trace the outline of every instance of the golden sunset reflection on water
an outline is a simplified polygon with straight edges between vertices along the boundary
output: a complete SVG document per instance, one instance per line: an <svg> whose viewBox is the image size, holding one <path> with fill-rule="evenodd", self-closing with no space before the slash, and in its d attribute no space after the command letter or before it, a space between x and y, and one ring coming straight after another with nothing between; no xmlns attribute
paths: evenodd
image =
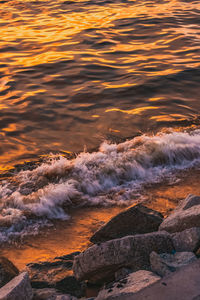
<svg viewBox="0 0 200 300"><path fill-rule="evenodd" d="M199 10L199 3L195 1L188 3L174 0L161 2L139 1L129 1L125 4L120 2L114 2L102 4L97 2L71 1L33 1L27 0L2 2L0 10L0 24L1 28L0 47L0 70L1 74L0 89L0 110L3 116L0 134L2 142L0 155L1 161L0 166L3 170L13 166L13 157L16 159L14 163L23 162L24 154L31 157L51 151L60 151L59 145L63 149L71 151L81 151L84 145L91 147L97 146L100 142L99 136L106 138L110 128L115 127L120 132L119 137L131 136L126 127L127 117L116 125L117 111L128 113L132 132L143 129L140 121L144 112L150 126L156 122L173 122L175 115L180 115L181 109L177 105L176 101L168 99L165 91L157 91L158 95L154 92L150 97L146 97L145 90L137 95L135 90L147 81L152 79L176 74L187 68L198 68L200 64L198 51L199 33L198 27L187 22L187 15L188 11L194 18ZM154 111L148 102L148 98L161 98L165 101L156 108L159 112ZM182 109L183 118L194 116L195 104L193 110ZM104 76L104 69L108 68L108 76ZM141 116L134 120L130 115L137 115ZM176 113L169 112L169 104ZM186 16L185 23L180 19ZM118 92L120 96L115 104ZM110 112L108 121L106 112ZM75 139L79 139L81 143L76 143ZM173 19L178 22L173 24ZM190 44L187 39L191 39ZM49 126L50 121L53 126Z"/></svg>
<svg viewBox="0 0 200 300"><path fill-rule="evenodd" d="M148 206L161 212L166 216L188 193L200 194L199 185L196 179L199 175L200 130L199 105L200 85L200 29L199 24L200 6L199 1L167 0L160 1L98 0L65 1L61 0L34 1L28 0L2 1L0 8L0 146L0 241L4 246L1 252L21 269L31 261L50 260L57 256L83 250L90 245L89 238L96 229L126 207L141 200Z"/></svg>
<svg viewBox="0 0 200 300"><path fill-rule="evenodd" d="M1 58L0 109L4 115L10 115L1 129L2 149L0 156L2 169L9 168L13 163L9 157L16 157L16 163L22 162L24 153L34 156L50 150L60 151L55 144L62 145L63 149L78 151L83 149L72 140L75 133L81 138L81 145L86 144L90 147L98 144L98 137L93 127L100 131L100 135L106 136L110 127L115 127L115 111L130 112L134 115L148 109L150 114L151 107L147 108L147 104L143 96L138 109L129 99L128 110L121 100L115 109L111 106L115 103L110 101L110 89L113 89L113 99L115 99L115 92L136 87L147 79L179 73L184 68L197 68L199 64L198 54L199 29L181 21L181 16L188 12L198 13L199 3L195 1L187 3L173 0L160 3L130 1L125 4L118 2L101 5L91 2L86 9L83 1L70 1L66 3L61 1L28 1L9 1L1 4L0 15L1 36L0 41ZM87 64L97 65L102 68L112 68L114 77L104 78L103 73L99 78L97 70L82 81L80 72L87 72ZM74 124L69 131L59 119L65 117L61 113L63 109L69 118L69 123L76 121L78 117L85 119L84 131ZM54 125L60 132L59 136L55 135L55 130L48 127L49 119L45 123L46 114L42 112L44 107L51 107L53 103L57 103L48 117L52 118ZM77 104L73 99L77 95L83 93L83 102L86 91L91 95L87 111L78 110L82 107L80 100ZM162 114L154 116L148 115L150 125L152 121L173 121L172 114L162 112L163 107L158 107ZM102 96L108 109L101 109L101 103L97 110L92 108L96 100L95 94L98 90ZM178 23L154 28L154 20L169 20L177 17ZM59 68L53 64L71 62L71 69ZM131 135L125 132L125 123L117 124L122 136ZM18 127L18 122L21 128L8 135L6 129L12 126ZM193 38L192 53L187 53L191 46L187 43L187 38ZM66 76L69 69L69 77L76 77L72 84L68 84ZM50 73L46 75L46 69L42 70L42 66L49 66ZM18 137L19 145L12 139L13 134ZM113 112L108 121L105 112ZM64 135L71 140L67 142L60 138ZM184 109L182 117L189 117L188 113ZM134 128L140 126L138 118L137 125L131 120ZM51 149L52 138L56 140ZM59 87L56 79L62 81ZM135 21L140 20L141 27ZM126 26L126 22L130 22L131 26ZM11 115L15 111L18 117ZM159 96L167 101L166 96ZM24 78L23 72L28 72ZM97 74L99 80L94 80ZM183 55L179 55L180 50ZM123 91L121 96L123 101Z"/></svg>

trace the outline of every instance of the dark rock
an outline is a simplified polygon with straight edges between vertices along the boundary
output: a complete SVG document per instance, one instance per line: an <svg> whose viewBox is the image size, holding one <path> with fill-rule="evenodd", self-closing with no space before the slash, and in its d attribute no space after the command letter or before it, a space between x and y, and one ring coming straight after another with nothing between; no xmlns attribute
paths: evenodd
<svg viewBox="0 0 200 300"><path fill-rule="evenodd" d="M192 252L176 252L175 254L171 254L167 253L157 254L156 252L152 252L150 255L150 259L151 267L152 271L163 277L164 276L168 275L172 272L176 271L182 267L198 259L197 258Z"/></svg>
<svg viewBox="0 0 200 300"><path fill-rule="evenodd" d="M81 252L79 251L78 251L65 255L57 257L54 258L57 259L62 260L73 261L75 256L79 255Z"/></svg>
<svg viewBox="0 0 200 300"><path fill-rule="evenodd" d="M63 292L66 293L66 292L77 297L80 297L84 295L84 292L85 288L84 283L82 283L78 282L74 276L68 276L61 280L57 282L56 282L55 286L58 290Z"/></svg>
<svg viewBox="0 0 200 300"><path fill-rule="evenodd" d="M46 288L54 288L63 293L70 294L74 296L79 297L83 296L85 291L84 292L85 287L84 287L83 283L79 283L73 275L72 277L72 267L73 261L70 259L74 257L69 256L70 260L64 259L51 262L32 263L27 265L27 270L29 274L31 280L31 284L33 288L39 289Z"/></svg>
<svg viewBox="0 0 200 300"><path fill-rule="evenodd" d="M126 210L113 217L110 221L100 228L89 240L93 243L97 243L129 235L149 233L149 232L153 232L158 230L159 226L163 220L163 216L158 212L150 209L140 204L137 205Z"/></svg>
<svg viewBox="0 0 200 300"><path fill-rule="evenodd" d="M141 269L147 269L150 265L149 260L149 256L152 251L159 253L168 252L172 252L174 248L170 234L166 232L154 232L150 233L141 235L129 236L114 240L108 241L99 245L95 245L89 248L83 252L79 255L75 257L73 266L73 270L75 275L78 280L83 280L87 279L91 282L96 283L96 282L111 281L114 277L114 273L119 269L123 267L131 268L134 272Z"/></svg>
<svg viewBox="0 0 200 300"><path fill-rule="evenodd" d="M15 277L0 289L0 300L31 300L33 297L32 289L30 283L28 275L28 273L24 272Z"/></svg>
<svg viewBox="0 0 200 300"><path fill-rule="evenodd" d="M160 224L159 230L163 230L167 231L171 233L180 232L186 229L194 227L200 227L200 197L194 196L195 195L190 195L185 199L183 200L170 216L165 219L161 225Z"/></svg>
<svg viewBox="0 0 200 300"><path fill-rule="evenodd" d="M184 230L183 232L179 232L172 234L172 238L175 249L175 250L180 252L183 251L195 252L200 246L200 227L195 227Z"/></svg>
<svg viewBox="0 0 200 300"><path fill-rule="evenodd" d="M39 270L48 269L61 268L59 267L66 269L66 270L70 270L72 269L73 261L69 260L62 262L64 261L57 260L59 261L52 261L54 262L48 261L37 263L30 263L26 265L29 267L29 268Z"/></svg>
<svg viewBox="0 0 200 300"><path fill-rule="evenodd" d="M7 283L11 280L16 276L19 274L19 270L15 267L13 263L6 258L2 256L1 258L0 256L0 287L4 286Z"/></svg>
<svg viewBox="0 0 200 300"><path fill-rule="evenodd" d="M101 290L98 295L96 299L97 300L105 300L124 299L122 298L126 296L130 297L126 299L132 299L132 296L136 294L137 292L154 283L161 279L160 278L160 277L153 273L145 270L141 270L130 274L125 278L127 279L125 283L122 283L121 281L113 283L112 290L106 287Z"/></svg>

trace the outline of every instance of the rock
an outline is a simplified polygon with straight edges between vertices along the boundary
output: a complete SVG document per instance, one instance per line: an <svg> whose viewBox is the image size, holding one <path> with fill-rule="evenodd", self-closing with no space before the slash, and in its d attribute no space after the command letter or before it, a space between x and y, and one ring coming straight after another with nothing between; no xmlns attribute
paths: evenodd
<svg viewBox="0 0 200 300"><path fill-rule="evenodd" d="M180 232L186 229L194 227L200 227L200 197L194 196L195 195L190 195L185 199L183 200L170 216L167 217L160 226L158 230L165 230L171 233Z"/></svg>
<svg viewBox="0 0 200 300"><path fill-rule="evenodd" d="M137 205L126 210L113 217L110 221L100 228L89 240L93 243L98 243L117 238L123 237L128 235L141 234L152 232L158 230L159 226L163 220L163 216L158 212L150 209L140 204Z"/></svg>
<svg viewBox="0 0 200 300"><path fill-rule="evenodd" d="M161 276L164 276L170 274L172 271L167 265L164 259L159 255L155 252L153 252L150 254L150 258L151 270Z"/></svg>
<svg viewBox="0 0 200 300"><path fill-rule="evenodd" d="M23 272L14 278L0 289L0 300L31 300L33 296L32 290L27 272Z"/></svg>
<svg viewBox="0 0 200 300"><path fill-rule="evenodd" d="M12 279L19 274L19 270L15 267L13 263L6 258L2 256L1 258L0 256L0 287L4 286L7 283Z"/></svg>
<svg viewBox="0 0 200 300"><path fill-rule="evenodd" d="M115 275L115 279L116 281L122 279L128 275L128 274L132 273L132 270L129 268L124 268L124 267L116 271L114 275Z"/></svg>
<svg viewBox="0 0 200 300"><path fill-rule="evenodd" d="M72 257L68 257L69 261L66 256L64 259L58 258L60 259L52 262L31 263L27 265L27 270L29 274L31 282L32 287L37 289L46 288L54 288L63 293L70 294L74 296L79 297L84 296L85 288L83 283L78 282L74 276L72 276L72 263L73 265Z"/></svg>
<svg viewBox="0 0 200 300"><path fill-rule="evenodd" d="M170 235L166 232L155 232L141 235L129 236L114 240L108 241L99 245L94 245L74 258L73 270L75 275L78 280L83 280L87 279L91 282L95 283L99 282L103 282L105 280L110 280L114 277L114 273L119 269L123 267L131 268L134 272L135 271L142 269L148 268L150 264L149 261L149 256L152 251L155 251L159 253L168 252L172 252L174 248Z"/></svg>
<svg viewBox="0 0 200 300"><path fill-rule="evenodd" d="M33 289L33 300L47 300L47 299L51 300L55 299L58 294L58 291L56 289L50 288L44 288L42 289Z"/></svg>
<svg viewBox="0 0 200 300"><path fill-rule="evenodd" d="M75 300L78 299L70 295L66 295L62 294L64 295L59 295L54 299L57 300Z"/></svg>
<svg viewBox="0 0 200 300"><path fill-rule="evenodd" d="M182 202L181 200L180 206L177 206L180 208L184 210L185 210L194 206L200 205L200 196L192 195L194 194L189 194Z"/></svg>
<svg viewBox="0 0 200 300"><path fill-rule="evenodd" d="M65 255L53 258L56 260L64 260L71 261L73 264L74 257L80 254L82 252L79 251L78 251Z"/></svg>
<svg viewBox="0 0 200 300"><path fill-rule="evenodd" d="M182 251L195 252L200 246L200 227L194 227L185 230L181 232L179 232L172 234L172 238L175 249L175 250L180 252Z"/></svg>
<svg viewBox="0 0 200 300"><path fill-rule="evenodd" d="M171 254L167 253L157 254L156 252L152 252L150 255L150 259L151 267L152 271L163 277L164 276L168 275L172 272L176 271L182 267L198 259L197 258L192 252L176 252L175 254Z"/></svg>
<svg viewBox="0 0 200 300"><path fill-rule="evenodd" d="M72 295L79 297L83 296L85 291L85 288L84 283L82 283L78 282L74 276L69 276L62 279L57 282L56 282L55 286L58 290L63 292L66 293L66 292L71 294Z"/></svg>
<svg viewBox="0 0 200 300"><path fill-rule="evenodd" d="M152 284L160 280L160 277L153 273L145 270L141 270L130 274L124 279L114 283L113 285L103 289L100 291L96 299L97 300L106 300L123 299L124 295L129 297L129 299L139 291Z"/></svg>
<svg viewBox="0 0 200 300"><path fill-rule="evenodd" d="M50 288L55 288L56 282L63 279L68 276L71 275L71 270L70 272L71 267L61 261L57 262L50 262L32 263L27 265L27 270L29 274L32 286L32 287L37 288L47 288L52 287Z"/></svg>
<svg viewBox="0 0 200 300"><path fill-rule="evenodd" d="M34 295L33 300L76 300L77 298L72 296L68 294L60 294L57 290L50 288L45 288L43 289L34 289Z"/></svg>
<svg viewBox="0 0 200 300"><path fill-rule="evenodd" d="M198 259L190 264L182 268L176 272L174 272L153 284L139 291L138 293L131 297L118 297L117 300L157 300L155 299L162 300L193 300L198 299L198 295L200 295L200 260Z"/></svg>

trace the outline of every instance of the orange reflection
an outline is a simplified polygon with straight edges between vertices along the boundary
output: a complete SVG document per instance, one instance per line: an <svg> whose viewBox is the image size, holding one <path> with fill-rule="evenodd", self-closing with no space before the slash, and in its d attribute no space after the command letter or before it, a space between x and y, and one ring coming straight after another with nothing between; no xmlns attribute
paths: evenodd
<svg viewBox="0 0 200 300"><path fill-rule="evenodd" d="M73 213L71 219L66 222L58 222L55 226L54 230L50 227L50 231L44 230L40 235L33 237L26 238L26 242L17 249L16 246L8 248L1 250L3 255L4 255L17 265L16 266L20 269L23 269L26 265L28 263L35 261L43 261L47 260L52 259L57 256L71 253L75 251L82 251L90 245L89 238L103 222L107 222L110 218L125 208L123 207L113 207L112 209L108 208L83 208L79 211ZM67 239L67 244L62 242Z"/></svg>
<svg viewBox="0 0 200 300"><path fill-rule="evenodd" d="M5 115L24 112L28 114L28 107L35 104L28 99L35 96L42 100L42 94L47 92L48 96L52 97L60 106L67 101L59 87L52 88L51 81L60 76L67 80L77 74L84 77L84 67L96 65L102 69L107 67L112 68L111 75L116 74L114 79L109 76L105 76L94 69L88 71L87 83L78 79L73 87L69 86L67 93L71 95L80 94L92 86L96 90L103 91L107 89L124 89L141 84L150 77L163 76L176 73L182 70L183 66L190 67L196 67L200 66L198 51L200 34L199 29L188 24L181 23L177 26L166 26L162 29L156 27L150 19L171 18L177 17L177 12L182 15L189 11L199 12L199 2L183 2L176 0L156 2L151 4L146 1L130 1L126 4L117 2L110 3L103 6L90 3L86 8L80 5L84 0L71 1L70 5L65 5L62 0L48 2L24 0L14 0L1 2L0 13L0 25L1 29L0 44L1 53L0 58L3 77L0 81L0 109ZM1 157L3 166L14 161L14 157L20 157L31 152L29 145L37 140L27 135L23 138L20 134L20 140L15 148L15 140L8 135L17 131L19 127L11 119L10 124L3 125L0 135L5 145L5 156ZM147 101L142 107L124 110L119 107L105 110L105 112L119 111L127 115L138 115L153 110L159 110L158 106L147 105ZM45 64L48 64L48 71L43 69L40 74L30 79L34 82L34 88L29 81L20 83L20 73L27 71L27 67L33 71ZM162 121L180 120L185 116L176 114L158 114L150 120ZM63 61L75 63L76 71L70 66L66 73L51 64ZM192 38L195 42L192 48L192 53L188 53L187 43L181 47L182 55L179 55L180 48L174 46L186 38L188 40ZM84 144L88 139L88 133L90 129L84 131L81 126L71 123L71 128L76 128L72 131L84 136ZM102 108L85 114L89 119L96 118L106 119ZM98 129L115 127L109 119L108 124L98 124ZM38 145L46 139L46 131L43 137L37 132L40 137L37 141ZM154 102L164 99L156 96L148 99L149 102ZM64 149L64 145L60 141L50 144ZM31 127L39 124L25 124L24 120L20 120L23 124L21 131L26 126ZM89 107L91 103L78 103L79 107ZM75 111L76 117L82 117L82 113ZM137 20L141 20L141 29L137 29L138 24ZM49 133L53 140L56 133ZM130 25L123 27L130 20ZM59 115L61 111L53 110ZM63 121L57 121L57 126ZM154 30L151 34L151 25ZM9 144L10 149L6 151ZM40 76L44 72L44 77ZM103 132L103 137L107 133ZM33 153L36 148L32 148Z"/></svg>
<svg viewBox="0 0 200 300"><path fill-rule="evenodd" d="M174 15L178 10L199 9L199 3L184 3L174 0L168 1L165 3L157 3L151 6L141 2L137 4L134 1L128 5L114 4L107 5L106 8L98 6L91 7L90 10L81 12L66 11L66 7L62 7L62 2L52 3L52 6L41 7L33 22L32 15L26 12L35 7L27 0L22 3L15 0L15 5L9 2L1 4L0 15L1 19L0 24L7 22L6 26L1 26L1 33L0 48L6 47L8 43L14 47L16 44L16 40L25 40L26 42L22 44L20 53L15 53L14 50L10 52L1 53L1 59L10 59L10 65L21 65L26 67L62 59L73 59L74 55L81 52L74 47L80 43L72 37L84 30L92 28L101 28L103 34L107 35L106 30L113 26L113 22L118 19L135 18L143 16L159 17L162 13L169 17ZM160 42L153 42L143 43L133 42L124 44L122 43L116 43L112 51L131 51L135 49L144 49L149 50L154 48L159 49L165 47L165 44L176 40L178 36L172 36L171 40ZM198 40L199 36L196 30L188 26L187 28L176 27L176 32L186 35L195 34ZM66 51L58 51L62 40L62 47L66 46ZM122 29L119 29L114 32L123 35ZM95 55L96 51L91 49L89 52ZM52 15L52 7L57 12ZM73 52L70 50L74 44ZM57 9L60 4L62 9ZM30 48L33 50L30 53Z"/></svg>
<svg viewBox="0 0 200 300"><path fill-rule="evenodd" d="M162 115L154 116L150 117L150 119L155 120L158 122L166 121L170 122L171 121L181 121L185 120L185 117L183 115L179 114L170 114L168 115Z"/></svg>
<svg viewBox="0 0 200 300"><path fill-rule="evenodd" d="M152 106L145 106L147 107L142 107L129 110L122 110L118 108L108 109L104 112L120 111L118 112L120 112L133 115L138 115L145 111L150 110L158 109L160 107Z"/></svg>
<svg viewBox="0 0 200 300"><path fill-rule="evenodd" d="M165 98L163 97L151 97L153 98L149 98L148 101L152 102L162 100Z"/></svg>

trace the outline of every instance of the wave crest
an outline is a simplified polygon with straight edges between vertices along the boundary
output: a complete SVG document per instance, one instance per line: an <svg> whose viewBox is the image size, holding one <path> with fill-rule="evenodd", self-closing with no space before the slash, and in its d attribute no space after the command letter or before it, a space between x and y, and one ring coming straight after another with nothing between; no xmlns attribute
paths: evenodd
<svg viewBox="0 0 200 300"><path fill-rule="evenodd" d="M60 219L64 220L69 219L69 210L72 208L77 208L81 206L112 205L113 204L120 205L125 203L129 204L133 196L140 195L141 189L147 184L152 184L160 182L166 178L175 179L176 175L179 170L185 170L191 167L199 167L200 159L200 130L197 129L190 132L181 132L159 133L154 136L143 135L120 144L110 144L106 141L100 146L99 151L91 153L85 152L81 153L75 158L70 160L62 156L55 156L51 155L47 160L33 170L21 171L15 175L11 182L3 181L0 187L0 194L1 198L0 209L1 238L5 240L5 234L23 231L26 232L26 227L33 232L38 231L38 227L42 224L46 225L48 220L56 219Z"/></svg>

